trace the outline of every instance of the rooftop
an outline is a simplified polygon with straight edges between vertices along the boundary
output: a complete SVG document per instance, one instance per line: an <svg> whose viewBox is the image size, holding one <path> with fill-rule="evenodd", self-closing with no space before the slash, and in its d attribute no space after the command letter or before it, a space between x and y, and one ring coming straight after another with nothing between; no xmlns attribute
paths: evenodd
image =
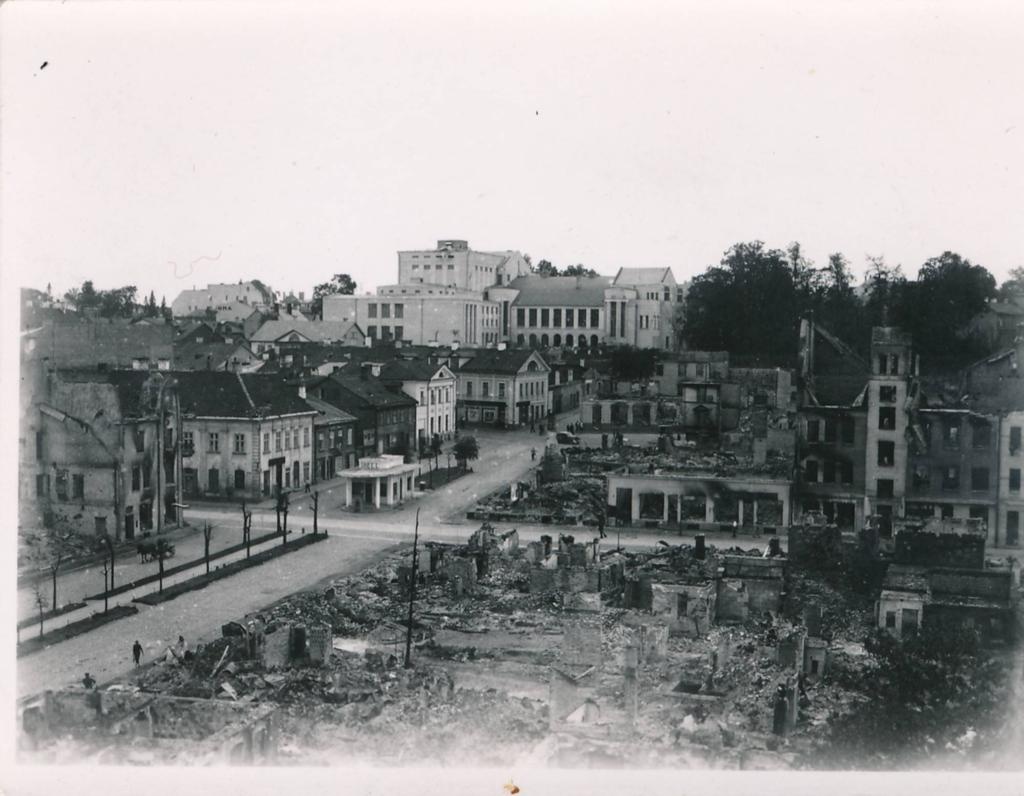
<svg viewBox="0 0 1024 796"><path fill-rule="evenodd" d="M518 277L505 286L520 291L514 302L516 306L551 306L596 307L604 306L604 290L612 285L609 277L548 277L533 275Z"/></svg>

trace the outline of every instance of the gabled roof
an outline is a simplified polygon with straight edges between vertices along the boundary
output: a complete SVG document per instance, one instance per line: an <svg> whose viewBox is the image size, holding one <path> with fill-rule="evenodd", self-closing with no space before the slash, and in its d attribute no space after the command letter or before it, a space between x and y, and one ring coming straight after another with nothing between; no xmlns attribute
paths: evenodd
<svg viewBox="0 0 1024 796"><path fill-rule="evenodd" d="M305 400L306 404L318 413L318 417L314 419L314 424L330 422L355 422L357 418L340 408L331 403L316 398L308 397Z"/></svg>
<svg viewBox="0 0 1024 796"><path fill-rule="evenodd" d="M357 401L376 408L388 407L413 406L418 405L415 400L406 394L390 390L385 384L378 379L368 375L345 375L342 371L323 378L334 382Z"/></svg>
<svg viewBox="0 0 1024 796"><path fill-rule="evenodd" d="M515 306L603 307L605 289L611 286L611 280L607 277L546 277L535 275L517 277L504 287L519 290L519 294L513 302Z"/></svg>
<svg viewBox="0 0 1024 796"><path fill-rule="evenodd" d="M392 360L384 365L380 371L379 378L384 382L431 381L440 370L448 369L446 364L433 364L423 360Z"/></svg>
<svg viewBox="0 0 1024 796"><path fill-rule="evenodd" d="M675 283L670 268L642 268L620 268L612 282L613 285L628 287L639 285L659 284L668 282Z"/></svg>
<svg viewBox="0 0 1024 796"><path fill-rule="evenodd" d="M275 375L265 374L239 374L221 371L190 371L171 374L178 380L182 414L200 417L217 417L248 418L310 413L314 412L298 394L296 389Z"/></svg>
<svg viewBox="0 0 1024 796"><path fill-rule="evenodd" d="M329 321L310 321L294 319L266 321L252 337L252 342L275 342L294 331L306 339L313 342L327 343L344 340L354 329L361 338L363 333L354 322L342 321L337 322Z"/></svg>
<svg viewBox="0 0 1024 796"><path fill-rule="evenodd" d="M231 343L221 342L207 343L185 342L175 345L174 353L174 365L175 369L194 370L216 370L223 369L240 351L253 355L251 350L244 342L235 342Z"/></svg>
<svg viewBox="0 0 1024 796"><path fill-rule="evenodd" d="M550 369L543 357L536 352L528 349L488 350L480 351L458 369L460 373L474 373L514 375L520 372L531 358L536 358L544 373Z"/></svg>

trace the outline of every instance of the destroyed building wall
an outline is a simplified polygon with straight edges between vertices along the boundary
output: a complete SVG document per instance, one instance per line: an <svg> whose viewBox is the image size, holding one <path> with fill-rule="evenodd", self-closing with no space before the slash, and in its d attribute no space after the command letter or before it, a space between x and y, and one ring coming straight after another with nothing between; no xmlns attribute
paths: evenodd
<svg viewBox="0 0 1024 796"><path fill-rule="evenodd" d="M894 558L897 563L926 566L959 567L978 569L984 568L986 540L984 532L974 533L943 532L941 528L933 530L909 528L901 529L897 528L894 541Z"/></svg>
<svg viewBox="0 0 1024 796"><path fill-rule="evenodd" d="M592 568L564 566L552 569L535 567L530 570L529 589L531 594L542 592L556 591L572 593L581 592L598 592L600 588L600 573L598 569Z"/></svg>
<svg viewBox="0 0 1024 796"><path fill-rule="evenodd" d="M652 588L652 597L651 612L667 625L671 635L682 635L692 637L701 637L707 634L715 620L716 602L716 587L714 583L696 584L683 584L653 583Z"/></svg>
<svg viewBox="0 0 1024 796"><path fill-rule="evenodd" d="M831 524L821 524L814 521L790 526L787 539L787 556L794 566L821 569L830 569L838 567L842 560L843 545L841 532L838 526Z"/></svg>

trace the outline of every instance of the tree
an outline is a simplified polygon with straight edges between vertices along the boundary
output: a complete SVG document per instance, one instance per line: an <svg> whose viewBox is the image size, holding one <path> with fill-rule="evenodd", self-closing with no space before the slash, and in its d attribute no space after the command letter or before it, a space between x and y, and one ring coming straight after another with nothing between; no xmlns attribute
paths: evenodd
<svg viewBox="0 0 1024 796"><path fill-rule="evenodd" d="M81 515L68 518L64 513L57 513L48 528L27 532L23 537L23 541L29 552L30 559L41 569L47 572L51 578L52 590L50 603L53 610L58 609L57 589L58 575L63 564L77 557L92 552L94 541L79 530L77 523Z"/></svg>
<svg viewBox="0 0 1024 796"><path fill-rule="evenodd" d="M567 276L597 277L598 273L593 268L588 268L581 264L577 264L566 267L562 272L562 275Z"/></svg>
<svg viewBox="0 0 1024 796"><path fill-rule="evenodd" d="M323 298L328 295L353 295L358 284L347 274L339 273L334 275L330 281L315 286L311 308L314 315L318 318L322 318Z"/></svg>
<svg viewBox="0 0 1024 796"><path fill-rule="evenodd" d="M163 537L157 539L153 546L151 554L158 562L158 592L162 593L163 580L164 574L164 564L165 560L173 556L175 551L174 546Z"/></svg>
<svg viewBox="0 0 1024 796"><path fill-rule="evenodd" d="M212 536L212 526L210 522L206 521L203 526L204 546L204 557L206 574L209 574L210 560L210 547Z"/></svg>
<svg viewBox="0 0 1024 796"><path fill-rule="evenodd" d="M476 438L472 436L464 436L459 439L452 448L457 461L463 470L465 470L469 461L476 460L479 456L479 447Z"/></svg>
<svg viewBox="0 0 1024 796"><path fill-rule="evenodd" d="M162 296L159 311L162 318L167 322L171 322L173 319L172 311L167 305L165 296Z"/></svg>
<svg viewBox="0 0 1024 796"><path fill-rule="evenodd" d="M1024 303L1024 267L1017 267L1012 269L1009 274L1009 278L1000 285L998 292L998 297L1004 301L1016 301L1019 303Z"/></svg>
<svg viewBox="0 0 1024 796"><path fill-rule="evenodd" d="M657 351L653 349L640 349L630 346L618 346L611 351L610 362L610 371L611 377L614 381L631 382L640 382L647 381L654 375L657 362Z"/></svg>
<svg viewBox="0 0 1024 796"><path fill-rule="evenodd" d="M533 269L535 274L539 276L558 276L558 269L550 261L542 259L538 263Z"/></svg>

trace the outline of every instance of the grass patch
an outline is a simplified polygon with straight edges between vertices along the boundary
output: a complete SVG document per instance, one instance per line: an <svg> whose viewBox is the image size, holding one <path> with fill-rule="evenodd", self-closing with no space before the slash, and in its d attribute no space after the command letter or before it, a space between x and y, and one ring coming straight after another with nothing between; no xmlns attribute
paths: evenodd
<svg viewBox="0 0 1024 796"><path fill-rule="evenodd" d="M173 599L186 593L203 588L215 581L233 575L250 567L257 566L265 562L323 540L327 538L326 533L314 535L310 534L302 536L286 545L279 545L251 556L250 558L232 562L217 569L166 588L161 593L155 593L136 598L133 602L149 605L156 605Z"/></svg>
<svg viewBox="0 0 1024 796"><path fill-rule="evenodd" d="M138 607L131 605L122 605L111 608L108 612L97 612L86 618L72 623L61 628L47 632L38 637L17 644L17 657L19 658L45 648L53 644L58 643L91 631L105 624L138 612Z"/></svg>
<svg viewBox="0 0 1024 796"><path fill-rule="evenodd" d="M75 610L85 607L86 602L73 602L62 606L55 610L48 610L43 613L43 622L60 616ZM30 617L22 620L17 623L17 629L20 630L37 625L40 621L38 614L34 617Z"/></svg>

